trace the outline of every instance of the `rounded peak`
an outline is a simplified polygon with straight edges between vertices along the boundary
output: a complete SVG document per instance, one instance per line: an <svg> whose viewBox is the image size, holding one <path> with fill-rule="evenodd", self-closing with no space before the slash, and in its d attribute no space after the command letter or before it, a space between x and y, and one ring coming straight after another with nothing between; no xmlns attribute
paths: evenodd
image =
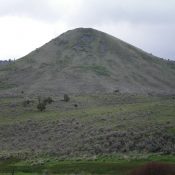
<svg viewBox="0 0 175 175"><path fill-rule="evenodd" d="M69 30L61 35L60 36L60 37L64 37L72 35L76 36L85 35L83 34L87 35L85 34L92 35L98 35L100 33L104 33L102 32L92 28L84 28L80 27L82 28L77 28L70 30Z"/></svg>
<svg viewBox="0 0 175 175"><path fill-rule="evenodd" d="M79 27L81 28L77 28L67 31L68 32L101 32L97 30L92 28L87 28Z"/></svg>
<svg viewBox="0 0 175 175"><path fill-rule="evenodd" d="M92 38L94 39L99 37L100 35L101 37L102 32L99 31L92 28L78 28L70 30L69 30L66 32L62 34L53 40L62 40L72 42L82 40L91 40Z"/></svg>

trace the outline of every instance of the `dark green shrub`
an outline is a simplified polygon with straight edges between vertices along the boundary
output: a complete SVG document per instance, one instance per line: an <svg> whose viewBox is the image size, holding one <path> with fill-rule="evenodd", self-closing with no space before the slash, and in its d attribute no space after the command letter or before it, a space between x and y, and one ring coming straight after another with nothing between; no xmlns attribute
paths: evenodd
<svg viewBox="0 0 175 175"><path fill-rule="evenodd" d="M46 104L48 103L44 102L44 99L43 101L39 95L38 100L37 109L42 112L43 111L46 109Z"/></svg>
<svg viewBox="0 0 175 175"><path fill-rule="evenodd" d="M118 89L114 90L114 93L120 93L120 91L121 90Z"/></svg>
<svg viewBox="0 0 175 175"><path fill-rule="evenodd" d="M23 107L27 107L28 106L32 103L34 103L34 101L28 98L26 98L22 103Z"/></svg>
<svg viewBox="0 0 175 175"><path fill-rule="evenodd" d="M30 104L30 100L27 100L23 101L22 105L24 106L22 107L26 107Z"/></svg>
<svg viewBox="0 0 175 175"><path fill-rule="evenodd" d="M37 105L37 109L42 112L43 111L46 109L46 103L42 102L41 102Z"/></svg>
<svg viewBox="0 0 175 175"><path fill-rule="evenodd" d="M54 100L50 97L46 98L42 101L47 104L51 104L53 101Z"/></svg>
<svg viewBox="0 0 175 175"><path fill-rule="evenodd" d="M79 104L74 104L74 108L75 106L77 109L78 105Z"/></svg>
<svg viewBox="0 0 175 175"><path fill-rule="evenodd" d="M43 111L46 109L46 105L49 104L51 104L53 101L54 100L50 97L42 99L41 97L38 97L38 102L37 109L42 112Z"/></svg>
<svg viewBox="0 0 175 175"><path fill-rule="evenodd" d="M70 101L70 97L66 94L64 94L64 100L65 102L69 102Z"/></svg>

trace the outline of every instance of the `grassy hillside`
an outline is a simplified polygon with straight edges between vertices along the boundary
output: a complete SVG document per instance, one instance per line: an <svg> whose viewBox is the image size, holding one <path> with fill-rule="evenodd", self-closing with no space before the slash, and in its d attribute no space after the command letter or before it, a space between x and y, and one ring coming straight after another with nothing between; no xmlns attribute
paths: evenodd
<svg viewBox="0 0 175 175"><path fill-rule="evenodd" d="M32 154L39 155L47 154L50 155L54 154L60 157L70 157L83 156L87 157L95 155L131 152L137 152L146 153L148 152L171 153L175 152L175 146L174 148L175 139L174 135L175 127L175 99L171 96L143 96L123 94L105 94L101 95L71 96L71 101L67 102L61 101L62 97L55 97L53 104L47 106L46 112L39 112L36 107L37 103L37 99L33 97L33 103L25 107L23 105L24 97L1 97L0 102L1 103L0 110L0 137L2 141L0 144L1 156L12 155L16 155L23 156ZM74 107L76 103L78 107Z"/></svg>
<svg viewBox="0 0 175 175"><path fill-rule="evenodd" d="M20 96L12 97L1 97L0 100L0 151L0 166L1 172L12 172L13 169L20 174L24 174L37 173L41 174L46 170L53 174L69 174L73 173L88 174L118 174L125 175L138 166L151 161L160 161L173 163L175 160L174 152L175 154L175 100L174 96L143 96L114 93L109 94L93 95L72 95L69 102L62 101L63 96L52 97L55 101L47 107L46 112L40 112L36 109L37 101L37 96L30 97L32 103L24 107L23 103L26 99L24 94Z"/></svg>

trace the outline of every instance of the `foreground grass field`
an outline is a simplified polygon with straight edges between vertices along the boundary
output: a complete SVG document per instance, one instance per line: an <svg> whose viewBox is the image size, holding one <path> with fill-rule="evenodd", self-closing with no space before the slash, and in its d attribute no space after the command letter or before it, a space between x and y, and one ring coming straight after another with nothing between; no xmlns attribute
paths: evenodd
<svg viewBox="0 0 175 175"><path fill-rule="evenodd" d="M43 157L43 163L39 165L32 165L30 161L28 160L24 161L18 160L11 160L1 161L0 164L0 174L5 175L12 174L12 171L13 172L18 175L43 174L98 174L106 175L104 174L113 175L127 175L133 170L142 165L143 165L148 162L154 161L158 162L171 163L175 162L175 156L155 155L148 155L144 158L143 159L144 156L139 155L132 157L131 155L126 158L126 154L124 158L120 155L121 156L105 156L99 157L94 160L68 160L62 161L58 160L55 158L49 158L45 159L45 163ZM41 161L41 159L37 161Z"/></svg>
<svg viewBox="0 0 175 175"><path fill-rule="evenodd" d="M63 97L52 97L54 101L52 104L47 106L46 111L42 112L37 111L37 96L26 97L27 95L23 94L19 96L5 96L0 98L0 170L1 174L12 174L14 169L15 174L19 175L26 174L96 174L110 174L127 175L130 171L139 166L151 161L162 162L175 163L175 96L146 96L112 93L111 94L70 96L70 101L66 102L62 101ZM33 102L26 106L22 106L26 98Z"/></svg>

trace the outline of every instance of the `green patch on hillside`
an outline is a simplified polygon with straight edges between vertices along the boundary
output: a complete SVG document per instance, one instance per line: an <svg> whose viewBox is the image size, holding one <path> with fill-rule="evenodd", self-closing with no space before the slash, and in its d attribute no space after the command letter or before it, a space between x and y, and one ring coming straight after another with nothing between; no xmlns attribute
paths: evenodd
<svg viewBox="0 0 175 175"><path fill-rule="evenodd" d="M171 128L170 127L169 132L175 134L175 127Z"/></svg>
<svg viewBox="0 0 175 175"><path fill-rule="evenodd" d="M98 65L85 65L77 67L84 71L91 71L95 73L96 75L109 76L110 74L109 70L104 66Z"/></svg>
<svg viewBox="0 0 175 175"><path fill-rule="evenodd" d="M0 90L9 89L10 89L16 86L15 84L10 84L6 82L0 82Z"/></svg>

